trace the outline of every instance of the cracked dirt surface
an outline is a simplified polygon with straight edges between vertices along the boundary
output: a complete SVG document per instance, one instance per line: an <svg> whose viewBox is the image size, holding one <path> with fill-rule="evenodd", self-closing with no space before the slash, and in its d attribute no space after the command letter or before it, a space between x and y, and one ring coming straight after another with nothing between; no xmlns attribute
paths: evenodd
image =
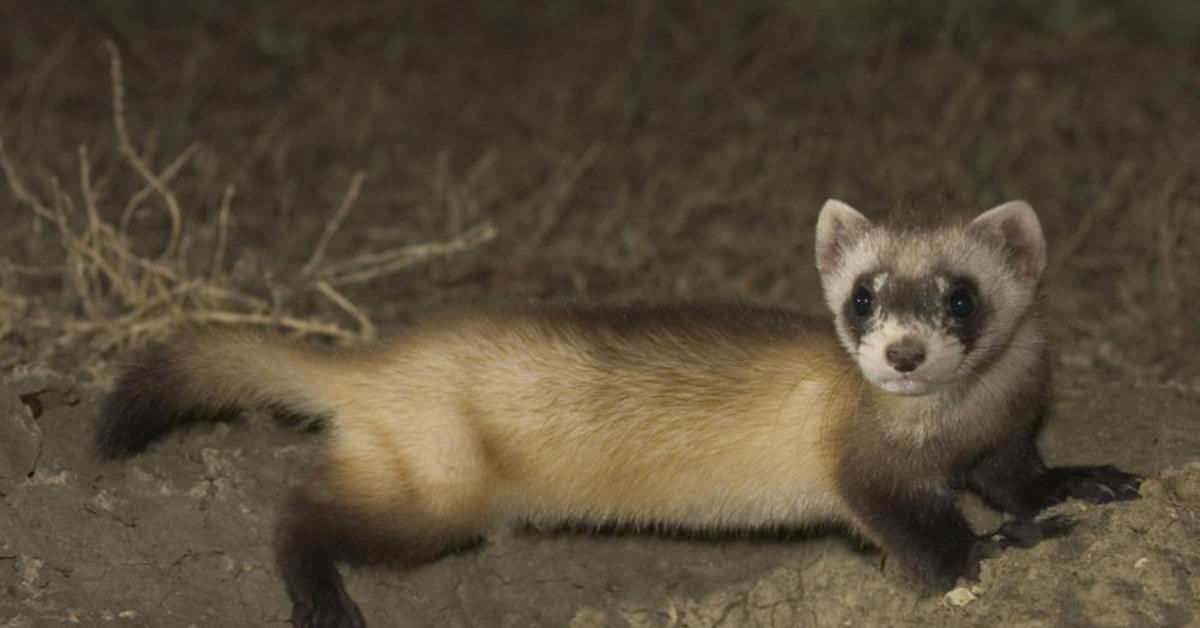
<svg viewBox="0 0 1200 628"><path fill-rule="evenodd" d="M802 537L684 538L656 534L495 531L485 543L408 574L366 569L350 572L350 586L373 625L489 627L494 626L649 627L1005 625L1010 626L1182 626L1195 624L1200 576L1200 435L1194 428L1200 400L1195 394L1100 387L1075 391L1043 434L1043 448L1054 463L1108 460L1150 476L1139 501L1098 507L1072 502L1055 508L1079 522L1069 536L1028 550L1013 550L985 563L981 579L947 596L917 596L877 553L860 548L838 533ZM43 445L31 475L6 472L0 485L0 618L3 626L257 626L286 624L288 608L272 565L270 549L274 512L283 489L307 461L316 437L280 428L264 416L180 433L125 464L97 464L86 450L100 391L52 374L8 379L0 390L4 427L33 424ZM996 517L972 502L967 504L981 530L996 523ZM41 403L21 403L34 393Z"/></svg>

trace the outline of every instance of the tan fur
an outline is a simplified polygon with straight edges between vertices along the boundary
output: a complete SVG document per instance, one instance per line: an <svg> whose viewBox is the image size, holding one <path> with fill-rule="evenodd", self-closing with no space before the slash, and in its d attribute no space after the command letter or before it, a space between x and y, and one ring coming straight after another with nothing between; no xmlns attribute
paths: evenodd
<svg viewBox="0 0 1200 628"><path fill-rule="evenodd" d="M540 522L578 520L703 528L790 525L841 518L831 471L837 448L831 428L855 408L864 383L826 326L808 321L774 334L750 335L706 321L678 329L670 323L626 332L568 309L513 309L461 314L434 324L418 326L385 345L356 355L322 353L265 335L230 331L196 337L185 351L197 388L234 398L251 381L261 400L284 399L313 411L334 414L317 493L320 500L363 509L373 518L403 511L413 525L460 525L471 528L514 518Z"/></svg>
<svg viewBox="0 0 1200 628"><path fill-rule="evenodd" d="M535 522L589 521L699 528L796 525L847 518L832 477L836 458L846 440L865 441L863 431L919 442L933 434L954 434L955 448L966 452L993 440L1009 418L1007 401L1041 356L1034 327L1023 333L1033 350L1010 352L987 373L1001 383L971 392L971 400L939 394L912 398L888 395L868 385L827 326L813 322L769 336L749 335L705 321L690 328L656 327L625 333L568 309L512 309L464 313L410 330L386 344L355 354L307 349L278 338L248 332L224 331L194 337L184 351L197 391L243 402L252 388L259 401L285 400L311 412L333 415L323 469L310 492L330 506L355 508L377 522L402 513L399 533L416 534L447 527L477 530L491 523L520 519ZM911 417L900 425L892 417Z"/></svg>

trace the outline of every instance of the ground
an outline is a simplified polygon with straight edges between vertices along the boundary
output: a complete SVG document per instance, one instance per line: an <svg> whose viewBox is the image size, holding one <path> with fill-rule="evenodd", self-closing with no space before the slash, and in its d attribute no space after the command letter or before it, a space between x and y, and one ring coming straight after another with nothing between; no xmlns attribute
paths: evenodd
<svg viewBox="0 0 1200 628"><path fill-rule="evenodd" d="M1055 23L991 13L983 18L953 2L927 16L873 11L853 20L796 3L542 3L515 9L487 3L365 3L292 10L286 5L103 3L69 8L0 0L0 158L0 626L256 626L287 623L286 601L271 562L271 530L282 492L311 458L316 439L253 414L243 422L176 434L127 464L98 463L87 450L97 408L122 357L187 320L269 324L318 342L358 342L448 305L504 301L741 299L822 313L811 249L816 210L832 196L874 213L898 208L976 211L1019 196L1039 209L1051 257L1042 294L1054 351L1054 396L1040 441L1050 463L1113 463L1151 478L1137 502L1095 507L1070 502L1058 508L1079 521L1071 536L985 562L982 578L945 597L918 594L882 556L836 533L683 538L658 534L498 531L483 544L412 573L355 570L349 586L375 626L1196 626L1200 568L1200 328L1189 314L1200 308L1200 176L1197 49L1129 28L1103 3L1065 3L1094 9ZM981 531L998 516L967 500Z"/></svg>

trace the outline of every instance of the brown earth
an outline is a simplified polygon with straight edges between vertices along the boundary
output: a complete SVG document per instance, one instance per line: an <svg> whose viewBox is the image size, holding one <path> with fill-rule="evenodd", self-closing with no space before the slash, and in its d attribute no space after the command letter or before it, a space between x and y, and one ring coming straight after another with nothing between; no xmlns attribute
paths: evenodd
<svg viewBox="0 0 1200 628"><path fill-rule="evenodd" d="M97 248L105 231L88 231L88 195L105 223L118 225L128 199L145 185L121 153L110 110L109 38L123 53L129 136L156 173L195 142L169 186L183 209L179 254L169 260L176 287L198 277L227 292L155 302L123 300L116 284L64 245L64 235L0 178L0 381L0 626L254 626L286 623L286 600L271 566L270 535L281 491L312 455L312 438L260 418L176 435L126 464L97 464L87 450L91 427L117 358L177 322L214 309L333 325L345 337L363 332L359 311L385 334L415 315L450 303L569 299L747 299L820 312L810 246L816 210L831 195L869 210L892 207L981 209L1015 196L1032 201L1047 227L1052 261L1044 287L1056 350L1055 401L1041 441L1051 463L1111 462L1152 477L1137 502L1102 507L1060 506L1080 523L1070 536L986 562L982 579L947 598L916 595L885 561L834 533L812 537L676 538L650 534L497 532L483 545L409 574L354 571L349 584L374 626L1200 626L1200 328L1190 314L1200 308L1200 176L1200 70L1193 46L1132 39L1101 12L1052 30L946 9L932 24L896 17L855 25L787 3L550 3L505 9L488 2L389 6L351 1L315 10L276 4L30 3L0 0L0 140L12 171ZM366 178L327 251L334 263L363 252L445 241L485 224L496 237L426 255L397 270L336 286L352 308L324 296L301 269L357 172ZM167 203L153 194L132 206L126 231L129 251L150 260L170 242ZM226 185L235 186L223 263L213 261ZM969 503L980 530L997 516ZM90 177L81 180L80 144Z"/></svg>

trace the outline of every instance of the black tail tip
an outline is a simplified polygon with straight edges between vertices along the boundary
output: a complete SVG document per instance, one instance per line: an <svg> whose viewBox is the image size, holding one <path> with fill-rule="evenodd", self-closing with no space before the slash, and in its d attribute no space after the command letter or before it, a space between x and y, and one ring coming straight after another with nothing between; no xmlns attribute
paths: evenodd
<svg viewBox="0 0 1200 628"><path fill-rule="evenodd" d="M226 413L208 408L209 404L190 393L192 386L188 386L186 369L167 345L155 345L146 349L123 371L104 405L94 434L93 447L98 460L117 460L130 457L146 449L151 443L176 427L196 420L218 418Z"/></svg>
<svg viewBox="0 0 1200 628"><path fill-rule="evenodd" d="M105 402L94 434L93 447L95 456L101 461L120 460L130 457L145 450L153 440L167 431L173 422L161 398L154 399L146 389L133 386L127 381L122 381Z"/></svg>
<svg viewBox="0 0 1200 628"><path fill-rule="evenodd" d="M101 415L93 440L93 453L99 461L113 461L126 459L140 453L169 432L188 425L208 421L229 421L237 418L240 412L235 408L221 408L193 407L175 404L172 400L138 395L128 391L118 390L111 395Z"/></svg>

